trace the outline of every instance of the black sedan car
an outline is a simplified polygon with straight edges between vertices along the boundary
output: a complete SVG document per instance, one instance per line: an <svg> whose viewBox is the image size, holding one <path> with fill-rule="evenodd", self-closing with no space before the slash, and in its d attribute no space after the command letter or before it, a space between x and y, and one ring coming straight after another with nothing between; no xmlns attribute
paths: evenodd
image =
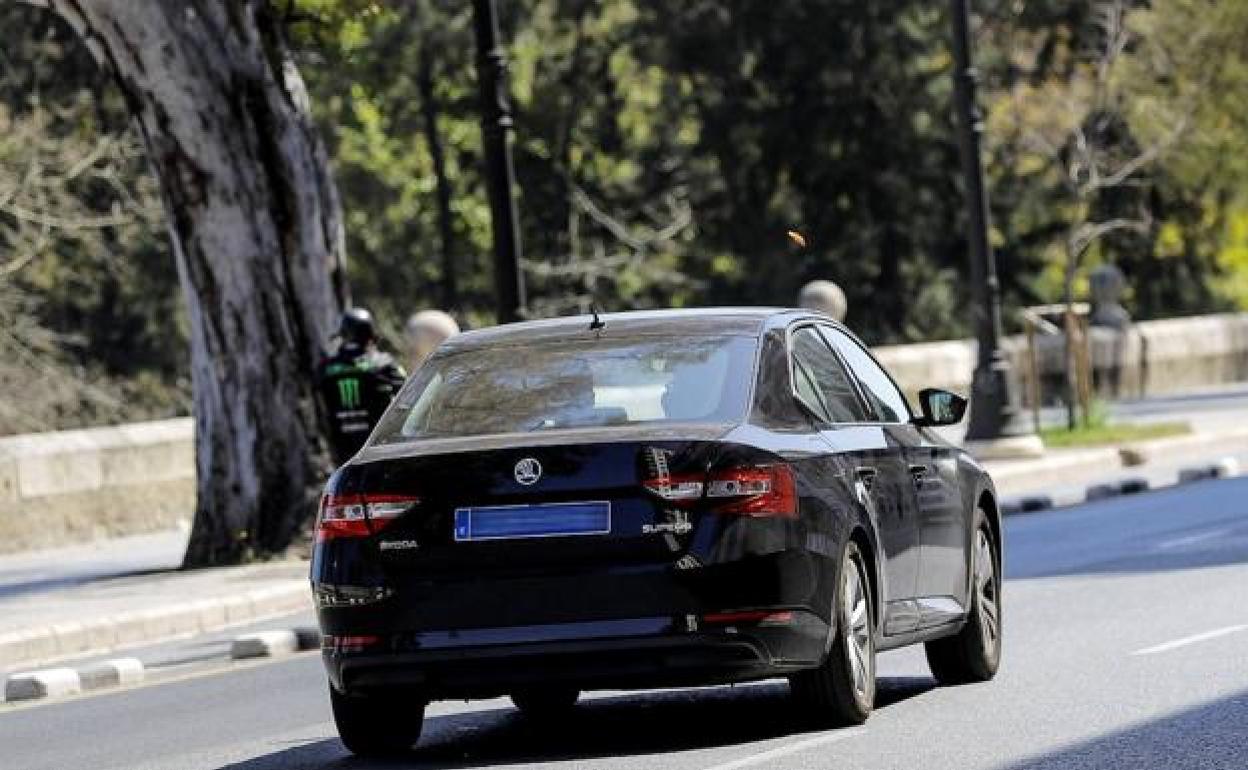
<svg viewBox="0 0 1248 770"><path fill-rule="evenodd" d="M994 486L982 466L929 429L959 421L966 402L947 391L924 390L917 415L890 377L852 333L828 318L801 310L719 309L628 313L512 324L453 337L409 379L363 450L331 478L320 506L312 573L334 714L343 741L356 754L393 754L415 744L429 700L509 696L522 711L541 716L572 707L583 689L703 685L787 676L794 696L831 722L861 723L873 709L876 651L923 642L935 677L945 683L989 680L1001 654L1001 528Z"/></svg>

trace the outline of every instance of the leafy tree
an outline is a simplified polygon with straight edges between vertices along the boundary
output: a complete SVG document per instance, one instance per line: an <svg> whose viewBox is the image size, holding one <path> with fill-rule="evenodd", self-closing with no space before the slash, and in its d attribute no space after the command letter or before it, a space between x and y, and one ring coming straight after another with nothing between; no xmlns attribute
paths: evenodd
<svg viewBox="0 0 1248 770"><path fill-rule="evenodd" d="M690 78L686 97L700 124L690 187L702 252L691 260L687 272L707 276L711 301L790 304L805 279L831 276L847 290L851 323L876 340L960 333L966 323L954 310L958 290L952 274L964 265L949 95L950 87L944 16L928 4L913 2L854 3L827 1L807 3L658 3L649 18L648 35L668 42L668 69ZM813 246L808 252L792 254L782 234L796 226Z"/></svg>
<svg viewBox="0 0 1248 770"><path fill-rule="evenodd" d="M176 274L167 243L158 191L147 171L141 140L132 129L121 97L68 28L48 14L22 4L0 5L0 34L9 42L0 58L0 433L40 431L79 426L85 422L113 422L188 413L190 401L184 318L176 292Z"/></svg>
<svg viewBox="0 0 1248 770"><path fill-rule="evenodd" d="M1137 287L1137 293L1153 315L1200 310L1222 302L1248 308L1248 261L1245 257L1243 223L1248 216L1248 195L1244 193L1248 170L1248 108L1240 95L1248 84L1248 7L1243 3L1206 0L1169 0L1137 9L1128 20L1140 43L1127 59L1122 81L1130 96L1127 117L1133 130L1147 140L1157 140L1175 114L1187 115L1190 125L1179 152L1170 153L1162 162L1167 177L1157 191L1157 205L1162 214L1156 233L1149 285Z"/></svg>
<svg viewBox="0 0 1248 770"><path fill-rule="evenodd" d="M521 221L532 315L653 306L744 303L789 304L804 281L824 276L841 282L850 298L850 323L874 342L945 338L967 334L963 203L951 111L952 73L944 6L915 0L775 2L711 0L532 0L500 4L512 71ZM1083 224L1129 219L1149 226L1107 234L1082 249L1079 265L1118 262L1132 283L1132 310L1139 318L1248 305L1248 205L1244 198L1246 111L1241 103L1248 15L1242 4L1189 0L1130 4L1130 39L1103 88L1116 96L1091 108L1094 52L1102 40L1093 0L990 0L977 4L976 36L988 124L990 200L1006 310L1082 292L1082 270L1068 271L1070 236ZM185 408L183 333L199 349L198 382L208 382L208 340L193 331L202 308L180 317L170 257L183 258L163 240L156 183L143 167L154 136L130 130L124 89L91 63L69 29L19 3L0 8L6 44L0 78L0 272L0 314L34 359L0 372L4 393L46 392L46 410L0 410L0 429L16 430L167 414ZM293 0L281 3L230 1L264 33L265 50L299 64L342 198L344 249L334 245L335 216L325 214L332 273L345 252L353 300L376 310L392 337L408 312L441 305L471 326L493 320L488 208L482 171L475 55L469 4L453 0ZM1106 168L1129 161L1157 144L1181 113L1190 117L1180 142L1124 184L1073 197L1068 183L1080 133L1094 139ZM64 218L106 225L88 229L43 228L3 210L18 199ZM301 368L314 356L330 312L297 322ZM166 181L187 166L161 144L152 164ZM146 4L88 0L85 13L130 13ZM20 184L32 162L45 172L39 187ZM243 127L251 143L238 157L255 158L264 145ZM241 549L253 548L254 526L239 526ZM797 250L783 234L800 230L811 246ZM246 373L231 370L218 378L242 389ZM332 210L333 188L317 184L326 212ZM306 424L307 395L289 396ZM193 289L207 274L183 271ZM175 217L175 239L188 236Z"/></svg>

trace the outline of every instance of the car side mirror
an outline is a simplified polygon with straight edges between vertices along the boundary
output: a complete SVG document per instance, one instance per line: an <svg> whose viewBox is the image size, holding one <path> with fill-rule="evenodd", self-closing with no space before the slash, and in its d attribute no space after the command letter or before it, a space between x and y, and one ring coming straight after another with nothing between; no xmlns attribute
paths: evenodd
<svg viewBox="0 0 1248 770"><path fill-rule="evenodd" d="M967 407L967 400L951 392L942 389L928 388L919 392L919 400L922 416L914 421L921 427L947 426L959 423L965 414Z"/></svg>

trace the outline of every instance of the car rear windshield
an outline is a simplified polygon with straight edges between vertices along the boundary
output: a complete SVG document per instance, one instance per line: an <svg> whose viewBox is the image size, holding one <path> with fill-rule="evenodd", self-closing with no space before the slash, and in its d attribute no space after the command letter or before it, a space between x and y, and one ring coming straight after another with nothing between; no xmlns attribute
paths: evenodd
<svg viewBox="0 0 1248 770"><path fill-rule="evenodd" d="M420 439L536 431L567 428L671 422L739 422L744 418L752 377L756 339L737 336L694 336L677 338L642 337L546 343L539 347L502 345L453 352L431 358L405 386L379 425L372 443L389 444Z"/></svg>

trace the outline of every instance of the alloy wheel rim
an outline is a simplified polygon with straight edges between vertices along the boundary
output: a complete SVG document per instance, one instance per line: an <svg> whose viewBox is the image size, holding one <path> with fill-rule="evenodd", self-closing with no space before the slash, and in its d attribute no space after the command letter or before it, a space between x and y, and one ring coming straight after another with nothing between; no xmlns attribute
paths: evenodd
<svg viewBox="0 0 1248 770"><path fill-rule="evenodd" d="M843 625L845 629L846 650L855 693L862 701L867 698L874 676L873 667L874 663L870 654L872 645L868 603L861 572L861 568L856 561L851 563L852 568L847 570L844 581L842 602L843 612Z"/></svg>
<svg viewBox="0 0 1248 770"><path fill-rule="evenodd" d="M977 532L975 558L975 571L977 598L977 607L981 635L985 649L991 653L995 652L1000 636L1000 621L998 588L995 576L995 561L987 534L982 529Z"/></svg>

